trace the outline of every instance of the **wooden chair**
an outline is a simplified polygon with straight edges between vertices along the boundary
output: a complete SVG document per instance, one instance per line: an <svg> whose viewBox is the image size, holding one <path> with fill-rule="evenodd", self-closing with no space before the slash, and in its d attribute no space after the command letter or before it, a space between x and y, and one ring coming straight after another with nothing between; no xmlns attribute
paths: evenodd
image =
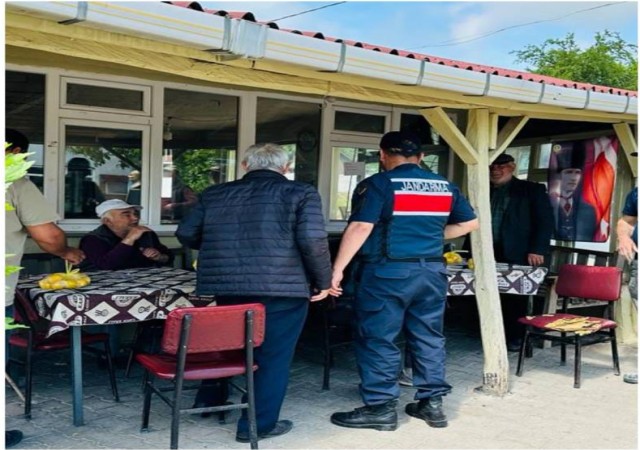
<svg viewBox="0 0 640 450"><path fill-rule="evenodd" d="M152 393L157 395L172 409L170 448L178 449L179 419L181 413L217 412L238 409L248 409L248 417L251 448L257 448L257 426L255 416L255 406L253 372L258 369L253 356L254 348L260 346L264 340L265 324L265 307L260 304L245 304L241 305L181 308L174 310L167 316L161 346L162 354L136 354L135 360L145 368L144 380L145 390L141 431L148 431ZM217 379L233 377L244 374L245 382L243 387L231 380L228 384L246 395L247 401L242 403L198 408L181 408L182 391L197 388L197 386L185 386L184 381ZM171 381L168 386L156 386L154 382L155 378ZM172 391L172 396L164 394Z"/></svg>
<svg viewBox="0 0 640 450"><path fill-rule="evenodd" d="M349 344L353 342L355 329L353 325L355 319L353 308L353 298L348 296L337 298L330 296L325 300L318 302L311 303L303 335L308 335L314 338L320 336L323 359L323 371L322 390L330 390L330 374L334 359L333 357L334 349L340 346Z"/></svg>
<svg viewBox="0 0 640 450"><path fill-rule="evenodd" d="M9 337L8 342L10 346L23 349L25 354L24 360L19 359L13 354L8 361L8 365L14 363L25 367L26 377L25 400L25 407L24 414L27 419L31 419L33 365L32 361L34 353L49 351L68 350L71 346L70 334L68 330L57 333L50 337L46 337L48 322L39 316L28 298L20 291L16 289L14 305L16 312L15 321L24 325L29 328L14 330ZM113 396L117 403L119 399L115 376L115 372L110 349L108 333L83 333L81 340L83 351L88 351L95 354L105 354L109 374L109 378ZM104 352L89 346L92 344L104 344Z"/></svg>
<svg viewBox="0 0 640 450"><path fill-rule="evenodd" d="M606 267L566 264L560 267L556 287L557 296L562 299L563 305L561 313L522 317L518 321L527 327L520 350L516 374L522 377L525 353L531 351L531 338L559 342L561 346L561 364L566 364L566 345L575 345L574 378L574 388L579 388L581 383L581 363L582 347L603 342L611 342L614 371L615 375L620 375L619 361L615 330L617 325L613 319L613 305L620 297L622 278L622 270L617 267ZM607 303L603 317L585 316L568 314L568 304L570 298L598 300Z"/></svg>

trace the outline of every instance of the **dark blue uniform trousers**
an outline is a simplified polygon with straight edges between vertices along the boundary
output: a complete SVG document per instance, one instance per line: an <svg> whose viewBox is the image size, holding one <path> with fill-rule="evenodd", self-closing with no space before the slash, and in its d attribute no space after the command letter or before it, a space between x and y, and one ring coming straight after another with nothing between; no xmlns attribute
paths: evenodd
<svg viewBox="0 0 640 450"><path fill-rule="evenodd" d="M355 309L357 320L356 356L361 380L360 391L365 405L375 405L399 398L400 390L397 380L401 367L401 353L395 341L401 331L405 330L407 342L412 357L413 383L417 390L415 398L420 399L439 396L450 392L451 386L445 382L445 339L443 335L443 325L447 286L446 268L442 262L388 262L363 264L360 280L357 284Z"/></svg>
<svg viewBox="0 0 640 450"><path fill-rule="evenodd" d="M254 379L257 427L258 433L266 433L272 430L278 420L288 385L290 367L298 340L307 316L309 300L305 298L292 298L278 297L262 298L230 297L216 297L217 305L226 305L248 303L263 303L266 308L265 338L263 344L254 350L254 358L259 367L255 374ZM237 427L237 432L248 432L247 409L243 411Z"/></svg>

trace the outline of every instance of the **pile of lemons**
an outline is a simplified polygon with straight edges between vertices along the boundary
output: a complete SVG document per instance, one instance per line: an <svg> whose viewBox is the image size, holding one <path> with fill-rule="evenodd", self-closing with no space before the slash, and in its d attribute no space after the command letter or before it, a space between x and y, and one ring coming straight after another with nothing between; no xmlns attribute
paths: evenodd
<svg viewBox="0 0 640 450"><path fill-rule="evenodd" d="M445 252L443 256L445 258L446 264L450 265L454 265L458 264L462 265L465 261L459 253L455 251ZM475 266L472 258L469 258L466 262L468 268L473 270Z"/></svg>
<svg viewBox="0 0 640 450"><path fill-rule="evenodd" d="M79 268L74 270L69 270L64 273L54 273L46 276L38 282L40 288L46 290L71 289L81 288L90 284L91 280L87 274L79 272Z"/></svg>
<svg viewBox="0 0 640 450"><path fill-rule="evenodd" d="M451 252L447 252L443 255L445 259L447 264L460 264L464 261L460 254L456 252L450 251Z"/></svg>

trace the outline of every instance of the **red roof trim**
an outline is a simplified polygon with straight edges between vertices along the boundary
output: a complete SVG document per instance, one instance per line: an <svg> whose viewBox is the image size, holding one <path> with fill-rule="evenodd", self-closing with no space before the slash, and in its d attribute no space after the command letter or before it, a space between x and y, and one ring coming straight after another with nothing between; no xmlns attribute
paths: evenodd
<svg viewBox="0 0 640 450"><path fill-rule="evenodd" d="M490 73L494 75L530 81L579 90L586 90L623 96L638 97L637 91L633 91L610 87L578 82L513 70L454 60L389 48L382 46L325 36L320 32L305 31L282 29L274 22L259 22L277 30L340 43L365 49L424 61L483 73ZM222 10L216 10L204 9L198 2L182 1L163 1L166 3L207 13L239 19L257 22L255 16L250 12L229 12Z"/></svg>

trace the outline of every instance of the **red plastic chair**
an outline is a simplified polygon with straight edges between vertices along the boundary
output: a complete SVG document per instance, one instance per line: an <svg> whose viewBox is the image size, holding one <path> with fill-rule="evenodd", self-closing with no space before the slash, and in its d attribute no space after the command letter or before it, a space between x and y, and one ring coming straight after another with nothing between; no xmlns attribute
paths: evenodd
<svg viewBox="0 0 640 450"><path fill-rule="evenodd" d="M179 419L181 413L219 412L237 409L248 409L248 417L251 448L258 448L255 409L253 371L257 370L252 351L263 343L265 328L265 310L262 304L244 304L240 305L182 308L174 310L167 316L161 346L162 354L136 354L135 360L145 368L144 380L145 390L141 431L148 431L150 407L152 394L158 395L172 410L170 448L178 449ZM247 402L243 403L199 408L180 408L181 398L183 390L193 389L198 386L184 387L184 381L228 378L245 374L244 388L232 381L228 384L247 396ZM170 386L155 386L154 378L172 381ZM173 392L172 396L165 395L164 392Z"/></svg>
<svg viewBox="0 0 640 450"><path fill-rule="evenodd" d="M48 322L38 315L31 302L21 291L16 290L14 304L16 312L15 321L29 327L25 329L14 329L9 338L8 342L10 346L23 349L25 353L25 359L21 360L12 355L8 360L8 364L15 363L25 367L26 377L25 400L25 407L24 414L26 419L31 419L33 355L38 352L68 350L71 346L70 334L68 330L54 334L50 337L46 337ZM102 343L109 373L109 378L113 396L117 403L119 398L110 348L108 333L83 333L81 338L82 350L101 355L102 351L88 345Z"/></svg>
<svg viewBox="0 0 640 450"><path fill-rule="evenodd" d="M518 321L525 325L526 329L518 360L516 375L522 376L525 352L531 349L530 338L554 341L561 343L561 364L566 364L566 345L575 345L574 378L574 388L579 388L581 383L581 361L582 347L603 342L611 342L614 372L616 376L620 374L619 361L615 330L617 324L613 319L613 305L620 297L622 281L622 273L621 268L565 264L560 269L556 286L556 292L563 301L562 313L522 317ZM580 298L608 302L603 317L583 316L567 313L569 298Z"/></svg>

